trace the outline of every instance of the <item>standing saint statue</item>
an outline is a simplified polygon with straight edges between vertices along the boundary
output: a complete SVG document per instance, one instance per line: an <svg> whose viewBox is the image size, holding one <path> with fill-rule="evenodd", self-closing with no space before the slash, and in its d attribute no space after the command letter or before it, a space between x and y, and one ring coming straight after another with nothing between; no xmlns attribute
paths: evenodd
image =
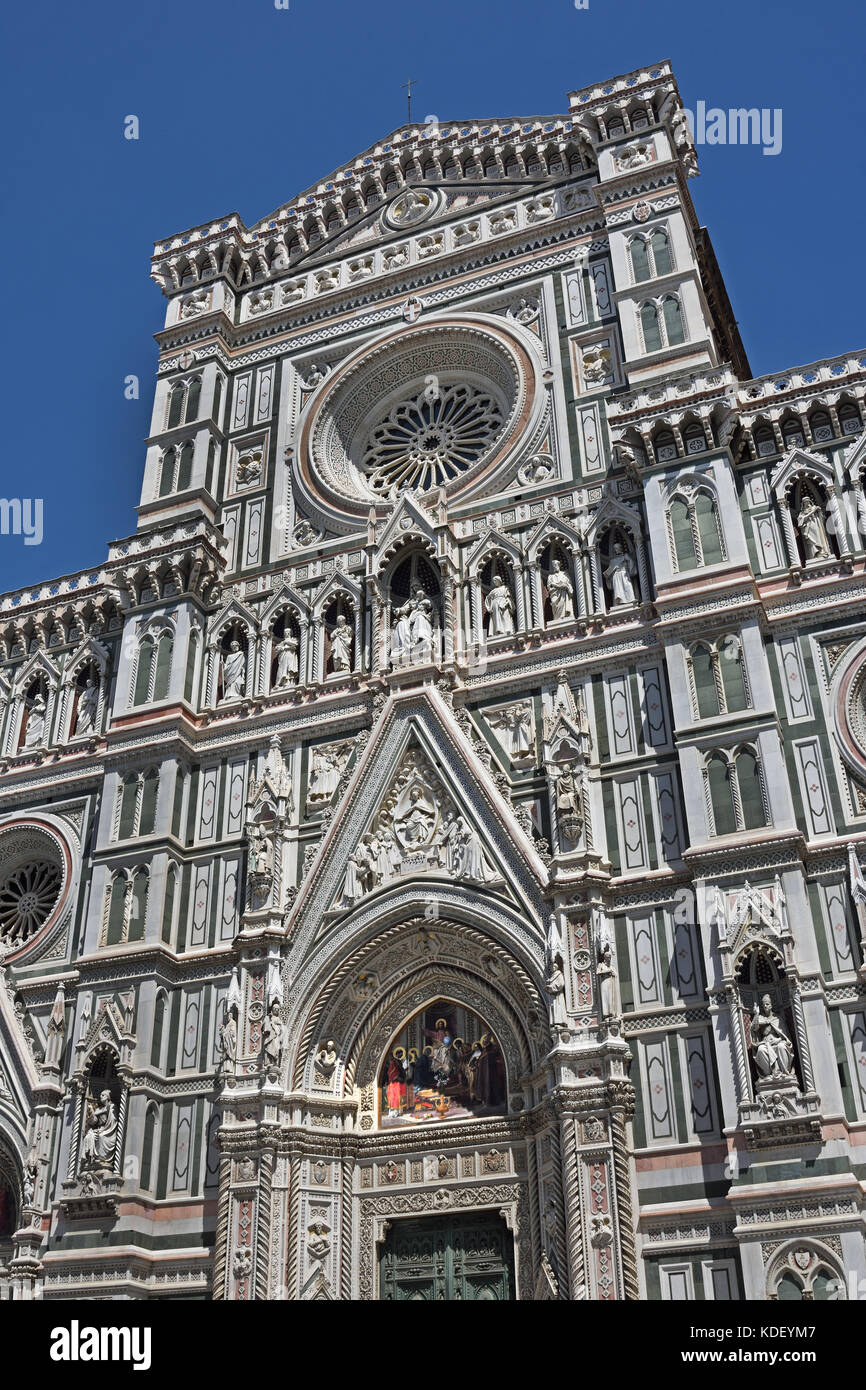
<svg viewBox="0 0 866 1390"><path fill-rule="evenodd" d="M95 731L96 719L100 692L98 683L92 678L88 678L79 698L77 710L75 732L80 735L91 734Z"/></svg>
<svg viewBox="0 0 866 1390"><path fill-rule="evenodd" d="M574 619L573 586L563 568L562 562L558 559L554 559L547 581L547 586L552 614L552 621L556 622Z"/></svg>
<svg viewBox="0 0 866 1390"><path fill-rule="evenodd" d="M811 497L805 494L797 519L797 523L805 548L807 561L816 558L825 559L830 558L832 554L823 517L820 510Z"/></svg>
<svg viewBox="0 0 866 1390"><path fill-rule="evenodd" d="M23 747L28 750L39 747L44 740L47 709L46 700L41 690L37 690L28 713Z"/></svg>
<svg viewBox="0 0 866 1390"><path fill-rule="evenodd" d="M624 550L620 542L614 542L607 566L604 570L604 576L610 586L613 607L635 604L636 596L633 581L635 570L635 563L631 554Z"/></svg>
<svg viewBox="0 0 866 1390"><path fill-rule="evenodd" d="M239 641L235 639L230 642L228 651L222 655L222 674L223 686L222 703L229 701L243 698L244 692L246 669L246 657Z"/></svg>
<svg viewBox="0 0 866 1390"><path fill-rule="evenodd" d="M332 671L343 673L351 671L351 660L353 641L353 635L352 630L344 614L337 614L335 626L330 635Z"/></svg>
<svg viewBox="0 0 866 1390"><path fill-rule="evenodd" d="M298 649L298 641L290 634L286 634L277 647L277 665L275 683L275 689L281 689L297 683L299 670Z"/></svg>
<svg viewBox="0 0 866 1390"><path fill-rule="evenodd" d="M500 575L496 574L493 578L493 584L486 598L485 607L489 617L488 636L492 637L514 634L514 605L509 588Z"/></svg>

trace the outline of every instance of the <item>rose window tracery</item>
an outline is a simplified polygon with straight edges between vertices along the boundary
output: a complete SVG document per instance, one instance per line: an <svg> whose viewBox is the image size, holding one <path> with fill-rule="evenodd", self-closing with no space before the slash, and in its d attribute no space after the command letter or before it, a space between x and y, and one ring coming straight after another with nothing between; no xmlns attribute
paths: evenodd
<svg viewBox="0 0 866 1390"><path fill-rule="evenodd" d="M7 945L20 946L30 939L47 921L58 900L62 884L62 874L58 865L49 861L39 860L19 866L7 874L0 884L0 941Z"/></svg>
<svg viewBox="0 0 866 1390"><path fill-rule="evenodd" d="M371 431L362 460L362 467L370 485L377 493L386 494L407 489L423 491L449 483L474 464L493 443L504 422L502 413L495 399L488 393L464 383L424 389L418 396L398 402Z"/></svg>

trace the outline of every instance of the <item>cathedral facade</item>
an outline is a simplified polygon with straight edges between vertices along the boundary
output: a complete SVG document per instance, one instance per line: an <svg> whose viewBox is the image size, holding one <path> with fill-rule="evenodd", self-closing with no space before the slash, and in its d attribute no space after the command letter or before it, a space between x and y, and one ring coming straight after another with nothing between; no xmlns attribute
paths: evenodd
<svg viewBox="0 0 866 1390"><path fill-rule="evenodd" d="M167 301L137 529L94 568L0 598L0 1293L3 1298L752 1300L856 1297L866 1275L866 880L866 359L857 353L753 379L709 238L689 197L697 156L671 69L666 62L572 94L560 116L404 126L250 229L235 214L156 244L152 273Z"/></svg>

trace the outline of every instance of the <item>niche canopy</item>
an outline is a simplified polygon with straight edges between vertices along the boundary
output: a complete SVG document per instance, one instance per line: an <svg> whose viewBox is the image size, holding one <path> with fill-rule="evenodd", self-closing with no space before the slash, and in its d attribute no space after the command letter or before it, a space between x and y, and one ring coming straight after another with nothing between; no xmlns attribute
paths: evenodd
<svg viewBox="0 0 866 1390"><path fill-rule="evenodd" d="M435 495L443 487L450 499L463 501L503 486L515 467L515 454L543 410L538 391L540 371L524 339L499 319L470 316L432 322L391 334L347 360L315 394L302 423L295 463L296 481L308 504L329 528L346 532L364 526L372 507L382 514L407 490L420 497Z"/></svg>

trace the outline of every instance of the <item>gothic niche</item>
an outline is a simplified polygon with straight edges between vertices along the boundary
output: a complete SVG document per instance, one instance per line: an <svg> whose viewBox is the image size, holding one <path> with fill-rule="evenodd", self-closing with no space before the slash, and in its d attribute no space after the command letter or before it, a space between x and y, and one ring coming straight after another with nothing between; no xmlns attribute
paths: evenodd
<svg viewBox="0 0 866 1390"><path fill-rule="evenodd" d="M439 999L416 1014L401 1030L388 1049L379 1073L381 1127L467 1119L505 1113L506 1071L502 1049L486 1023L472 1011L453 1002Z"/></svg>
<svg viewBox="0 0 866 1390"><path fill-rule="evenodd" d="M413 553L400 563L394 573L390 583L391 631L391 665L396 667L431 662L441 644L440 614L441 610L440 583L434 567L422 553Z"/></svg>
<svg viewBox="0 0 866 1390"><path fill-rule="evenodd" d="M600 548L602 574L604 581L608 609L630 606L639 602L641 598L637 576L637 565L631 538L623 527L611 526L605 534Z"/></svg>
<svg viewBox="0 0 866 1390"><path fill-rule="evenodd" d="M24 705L19 738L18 751L28 752L45 747L47 740L48 685L44 677L40 676L29 684L24 696Z"/></svg>
<svg viewBox="0 0 866 1390"><path fill-rule="evenodd" d="M222 637L219 650L218 703L222 704L243 699L246 693L247 651L246 635L240 625L232 625Z"/></svg>
<svg viewBox="0 0 866 1390"><path fill-rule="evenodd" d="M771 1118L783 1118L795 1110L790 1104L792 1093L799 1094L802 1089L796 1052L794 1019L788 995L787 983L769 953L756 946L747 952L739 966L740 995L747 1051L754 1094Z"/></svg>
<svg viewBox="0 0 866 1390"><path fill-rule="evenodd" d="M125 1090L118 1074L115 1056L109 1048L100 1048L93 1057L80 1094L77 1124L79 1138L77 1176L82 1193L99 1193L108 1186L119 1185L120 1161L122 1146L122 1100Z"/></svg>
<svg viewBox="0 0 866 1390"><path fill-rule="evenodd" d="M790 513L795 525L797 542L802 562L807 563L814 560L825 560L839 555L838 542L833 534L834 526L827 521L832 515L828 506L827 498L818 484L810 478L798 477L794 482L788 495Z"/></svg>
<svg viewBox="0 0 866 1390"><path fill-rule="evenodd" d="M480 577L483 605L483 620L485 635L489 638L503 637L513 635L515 631L515 600L509 571L501 559L494 557L482 568Z"/></svg>
<svg viewBox="0 0 866 1390"><path fill-rule="evenodd" d="M554 541L542 553L540 561L543 578L543 606L545 628L557 623L575 619L575 615L573 578L571 572L571 557L562 545Z"/></svg>
<svg viewBox="0 0 866 1390"><path fill-rule="evenodd" d="M326 661L326 673L330 675L346 675L352 671L354 642L353 613L349 601L340 594L329 606L324 614L326 637L325 657Z"/></svg>
<svg viewBox="0 0 866 1390"><path fill-rule="evenodd" d="M270 680L270 689L274 691L290 688L298 685L299 671L300 632L297 621L292 614L285 612L277 617L272 630L272 654Z"/></svg>

